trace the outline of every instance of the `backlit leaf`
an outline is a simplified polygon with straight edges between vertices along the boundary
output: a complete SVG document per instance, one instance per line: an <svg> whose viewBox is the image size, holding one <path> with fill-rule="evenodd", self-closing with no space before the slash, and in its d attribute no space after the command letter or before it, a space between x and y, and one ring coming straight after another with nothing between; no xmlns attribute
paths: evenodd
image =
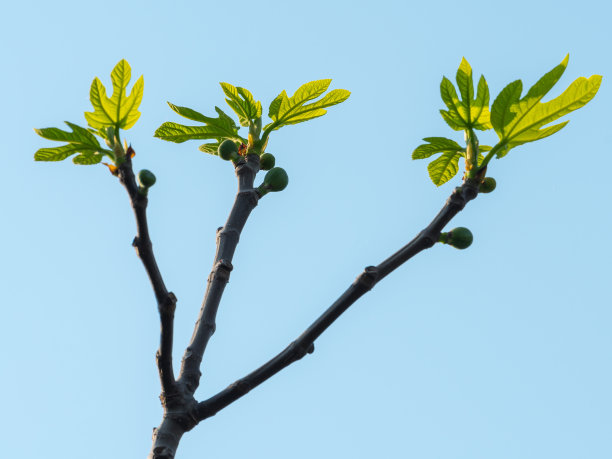
<svg viewBox="0 0 612 459"><path fill-rule="evenodd" d="M90 90L90 100L94 108L94 112L85 112L85 118L91 127L98 130L111 126L117 129L129 129L134 125L140 116L138 109L143 95L144 81L142 75L135 83L129 95L126 95L126 90L131 78L131 69L126 60L121 60L115 67L111 73L111 78L113 89L112 97L107 96L106 89L98 78L94 78Z"/></svg>
<svg viewBox="0 0 612 459"><path fill-rule="evenodd" d="M192 109L175 105L168 102L169 107L178 114L186 118L194 121L198 121L205 124L204 126L187 126L176 123L170 122L163 123L156 131L154 136L164 140L179 143L194 139L211 139L219 141L229 138L245 143L247 141L238 135L238 128L232 118L230 117L219 108L215 107L218 117L208 117Z"/></svg>
<svg viewBox="0 0 612 459"><path fill-rule="evenodd" d="M44 148L39 149L35 154L34 159L37 161L61 161L74 154L80 153L72 160L76 164L96 164L100 162L105 154L108 155L112 154L109 150L103 149L96 138L91 132L84 128L69 122L65 122L72 130L72 132L62 130L58 128L51 128L35 129L35 132L42 137L54 141L67 142L67 144L58 147Z"/></svg>
<svg viewBox="0 0 612 459"><path fill-rule="evenodd" d="M283 126L300 123L308 120L322 116L327 113L326 108L340 103L346 100L350 95L349 91L342 89L334 89L317 101L307 104L306 103L319 97L325 93L329 87L332 80L328 79L316 80L305 84L299 87L292 97L288 97L285 91L281 92L270 105L268 114L273 121L264 127L267 132L278 129Z"/></svg>
<svg viewBox="0 0 612 459"><path fill-rule="evenodd" d="M440 186L454 177L458 171L458 162L461 155L457 153L449 152L444 153L438 158L431 162L428 166L428 170L430 178L436 186Z"/></svg>
<svg viewBox="0 0 612 459"><path fill-rule="evenodd" d="M601 83L601 75L594 75L589 78L579 77L559 96L547 102L541 102L542 98L547 94L558 81L566 68L568 60L567 56L562 62L541 78L531 87L525 96L521 98L522 86L520 80L515 81L502 90L493 104L491 116L494 128L505 147L498 153L498 157L504 156L513 147L550 136L564 127L568 121L544 128L544 126L571 112L583 106L591 100L597 92Z"/></svg>

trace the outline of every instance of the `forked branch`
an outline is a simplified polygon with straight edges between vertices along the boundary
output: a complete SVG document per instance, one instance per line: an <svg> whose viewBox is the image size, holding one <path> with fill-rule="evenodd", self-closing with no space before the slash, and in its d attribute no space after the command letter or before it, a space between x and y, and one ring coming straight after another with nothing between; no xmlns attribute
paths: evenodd
<svg viewBox="0 0 612 459"><path fill-rule="evenodd" d="M367 267L340 297L294 341L280 353L253 372L238 380L214 396L197 404L197 416L198 422L214 415L286 367L300 359L305 355L314 351L314 341L343 313L362 296L381 280L405 262L420 252L433 246L439 239L440 234L444 228L456 214L462 210L468 202L476 197L478 193L479 179L466 179L461 186L456 188L446 202L444 206L432 222L411 241L401 249L378 265Z"/></svg>

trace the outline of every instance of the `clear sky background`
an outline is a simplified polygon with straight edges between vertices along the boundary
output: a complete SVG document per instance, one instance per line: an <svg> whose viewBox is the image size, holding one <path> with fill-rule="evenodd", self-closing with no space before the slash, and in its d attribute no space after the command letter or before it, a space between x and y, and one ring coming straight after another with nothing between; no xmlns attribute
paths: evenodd
<svg viewBox="0 0 612 459"><path fill-rule="evenodd" d="M411 153L424 136L463 138L440 118L439 84L443 74L452 79L463 55L471 63L476 78L485 74L493 97L508 83L520 77L527 88L570 53L569 68L551 95L557 95L579 76L604 75L600 92L590 104L569 116L570 124L553 137L517 148L488 167L499 189L470 203L448 227L469 226L476 239L467 251L439 245L406 263L357 303L315 343L317 350L184 436L177 458L287 458L609 459L612 455L611 276L610 106L612 73L610 11L605 1L425 2L306 1L49 2L25 1L3 5L0 48L2 203L0 282L2 286L0 438L3 458L143 458L150 449L152 428L160 423L159 383L154 359L160 325L150 284L131 246L136 229L126 192L104 166L77 166L70 163L34 163L33 153L51 143L34 134L33 127L61 126L64 119L84 125L91 80L98 75L108 88L112 67L123 57L131 63L134 80L143 73L145 84L140 121L123 135L136 148L135 167L152 169L159 180L150 193L149 217L155 250L168 287L177 295L175 366L191 335L215 251L215 230L225 222L237 186L231 164L197 151L198 141L174 144L151 137L162 121L180 121L165 101L210 114L225 102L218 81L248 87L266 107L283 88L291 94L302 82L333 77L332 87L352 90L351 98L318 120L284 128L272 135L268 149L291 177L287 190L263 198L248 222L233 262L235 267L218 315L218 327L205 356L199 398L207 398L275 355L327 308L367 265L377 264L406 243L431 221L461 177L437 189L429 180L425 161L411 161ZM494 142L493 134L483 134L481 144Z"/></svg>

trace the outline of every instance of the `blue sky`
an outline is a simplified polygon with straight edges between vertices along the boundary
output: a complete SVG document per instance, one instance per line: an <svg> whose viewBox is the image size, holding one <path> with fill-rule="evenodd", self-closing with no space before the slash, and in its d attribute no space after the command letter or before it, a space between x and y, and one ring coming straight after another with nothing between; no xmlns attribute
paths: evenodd
<svg viewBox="0 0 612 459"><path fill-rule="evenodd" d="M14 458L144 457L149 451L152 428L160 423L159 385L154 359L160 329L155 303L147 278L131 246L135 226L125 191L103 166L33 162L34 151L51 143L33 134L33 127L61 126L64 120L83 124L91 81L97 75L108 87L110 70L123 57L131 63L134 80L143 73L145 85L140 121L123 136L136 148L135 167L154 170L158 180L150 195L149 216L155 250L168 287L177 295L175 366L190 337L214 254L215 229L224 223L237 187L230 164L197 151L198 141L172 145L151 136L163 121L180 121L164 102L188 106L207 114L225 103L218 81L248 87L265 107L284 88L290 93L307 80L333 78L332 87L351 90L351 98L316 121L284 128L271 137L268 149L290 176L288 189L262 199L247 224L234 259L234 270L219 312L216 331L205 357L199 399L208 397L278 353L319 315L367 265L377 264L406 243L432 219L460 178L438 189L429 181L425 161L412 161L409 156L424 136L463 138L440 119L439 84L443 74L452 79L463 55L470 61L476 75L485 74L493 97L508 83L520 77L527 88L570 53L569 67L551 95L556 95L579 76L604 75L600 92L590 104L569 116L570 124L551 138L520 147L488 167L499 189L472 202L449 226L469 226L476 240L465 252L438 245L400 268L357 303L315 343L317 350L184 436L178 458L369 458L538 459L609 458L612 403L610 280L612 252L608 234L611 226L609 79L612 74L610 8L605 2L358 2L331 1L287 2L60 2L15 2L3 8L0 85L3 89L1 156L5 173L0 181L3 215L0 277L3 287L2 354L4 403L0 429L4 456ZM491 143L494 137L485 132L480 143Z"/></svg>

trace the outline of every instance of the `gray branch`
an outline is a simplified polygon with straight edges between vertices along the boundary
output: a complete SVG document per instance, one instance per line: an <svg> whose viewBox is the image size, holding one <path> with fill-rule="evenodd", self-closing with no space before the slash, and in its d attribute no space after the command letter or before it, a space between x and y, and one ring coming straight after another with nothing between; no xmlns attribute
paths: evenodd
<svg viewBox="0 0 612 459"><path fill-rule="evenodd" d="M217 234L217 248L212 269L208 279L206 292L191 340L184 354L178 382L186 385L188 391L193 394L198 387L201 375L200 366L207 345L216 328L216 316L221 298L233 267L231 262L240 237L241 232L251 212L258 203L259 196L253 187L255 176L259 170L259 156L250 154L236 163L236 174L238 178L238 189L234 203L225 226L218 229Z"/></svg>
<svg viewBox="0 0 612 459"><path fill-rule="evenodd" d="M147 197L139 193L132 167L132 163L129 153L124 163L119 166L117 173L120 181L127 190L136 219L137 233L133 243L137 253L142 262L151 282L157 302L161 325L160 344L156 357L162 390L161 398L169 396L176 391L172 360L174 314L177 300L174 294L167 290L156 261L149 234L146 211L148 201Z"/></svg>
<svg viewBox="0 0 612 459"><path fill-rule="evenodd" d="M343 313L362 296L371 289L381 280L405 262L422 251L433 246L438 240L441 232L451 219L464 208L466 204L477 196L479 181L475 179L467 179L461 186L455 189L442 209L427 227L405 246L377 266L371 266L366 268L340 297L295 340L285 349L269 361L254 371L235 382L214 396L198 404L196 413L198 422L214 415L289 365L301 359L305 354L314 352L314 341Z"/></svg>

